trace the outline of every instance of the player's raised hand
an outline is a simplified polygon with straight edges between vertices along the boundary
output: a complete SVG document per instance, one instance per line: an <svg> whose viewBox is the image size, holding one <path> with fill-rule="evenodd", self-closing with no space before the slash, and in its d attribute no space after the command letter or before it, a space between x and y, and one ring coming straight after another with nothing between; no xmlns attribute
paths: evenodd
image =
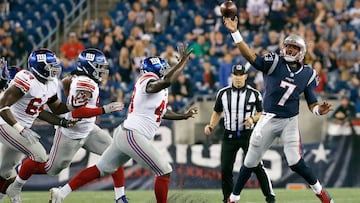
<svg viewBox="0 0 360 203"><path fill-rule="evenodd" d="M179 58L178 59L179 61L184 60L188 60L191 53L192 53L193 49L189 50L188 49L188 43L185 43L181 42L177 44L177 50L179 54Z"/></svg>
<svg viewBox="0 0 360 203"><path fill-rule="evenodd" d="M223 22L226 28L232 33L236 31L237 30L238 22L238 17L236 16L232 19L229 17L223 17Z"/></svg>
<svg viewBox="0 0 360 203"><path fill-rule="evenodd" d="M330 103L329 105L329 103L325 101L323 102L320 104L319 103L319 107L318 111L320 115L322 115L326 114L334 109L330 108L332 107Z"/></svg>
<svg viewBox="0 0 360 203"><path fill-rule="evenodd" d="M104 112L107 113L105 114L114 112L118 111L121 111L124 107L124 103L120 102L114 102L107 104L103 106Z"/></svg>
<svg viewBox="0 0 360 203"><path fill-rule="evenodd" d="M185 118L187 119L191 117L194 118L194 115L198 113L198 108L196 107L192 107L186 111L185 114Z"/></svg>

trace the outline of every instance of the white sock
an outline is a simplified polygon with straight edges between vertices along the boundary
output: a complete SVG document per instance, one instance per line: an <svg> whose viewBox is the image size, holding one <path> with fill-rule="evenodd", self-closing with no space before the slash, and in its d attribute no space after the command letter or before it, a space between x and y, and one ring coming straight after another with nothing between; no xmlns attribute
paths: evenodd
<svg viewBox="0 0 360 203"><path fill-rule="evenodd" d="M319 181L317 181L314 185L310 185L310 186L312 189L316 194L320 194L322 189L322 187Z"/></svg>
<svg viewBox="0 0 360 203"><path fill-rule="evenodd" d="M124 195L125 195L125 187L123 186L121 187L114 187L115 196L115 200L116 200Z"/></svg>
<svg viewBox="0 0 360 203"><path fill-rule="evenodd" d="M240 200L240 195L234 195L232 192L229 198L231 202L238 201Z"/></svg>
<svg viewBox="0 0 360 203"><path fill-rule="evenodd" d="M69 184L67 184L61 188L60 193L60 194L63 199L67 196L72 192L72 190Z"/></svg>
<svg viewBox="0 0 360 203"><path fill-rule="evenodd" d="M17 175L14 183L16 183L16 186L22 187L26 182L27 181L22 179L18 176Z"/></svg>

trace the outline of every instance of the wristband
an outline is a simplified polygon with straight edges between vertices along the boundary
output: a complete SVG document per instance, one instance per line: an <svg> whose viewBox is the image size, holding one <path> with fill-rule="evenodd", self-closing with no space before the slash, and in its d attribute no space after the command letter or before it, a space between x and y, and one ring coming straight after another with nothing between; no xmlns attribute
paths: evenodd
<svg viewBox="0 0 360 203"><path fill-rule="evenodd" d="M64 127L68 127L67 124L67 119L63 118L62 118L59 123L60 125L60 126Z"/></svg>
<svg viewBox="0 0 360 203"><path fill-rule="evenodd" d="M315 105L317 106L313 107L312 111L313 113L314 114L318 116L320 115L319 110L319 105Z"/></svg>
<svg viewBox="0 0 360 203"><path fill-rule="evenodd" d="M243 38L240 33L238 29L237 31L236 31L232 33L231 34L231 35L233 39L233 40L236 44L242 42L243 40Z"/></svg>
<svg viewBox="0 0 360 203"><path fill-rule="evenodd" d="M24 130L24 127L20 124L18 123L19 122L15 123L12 127L16 129L19 133Z"/></svg>

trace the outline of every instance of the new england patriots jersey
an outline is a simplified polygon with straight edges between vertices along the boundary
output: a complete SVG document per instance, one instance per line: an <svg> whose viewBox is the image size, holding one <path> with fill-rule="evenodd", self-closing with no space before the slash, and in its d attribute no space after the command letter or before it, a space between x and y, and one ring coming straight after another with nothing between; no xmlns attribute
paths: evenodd
<svg viewBox="0 0 360 203"><path fill-rule="evenodd" d="M300 95L304 92L305 97L308 105L317 102L316 97L312 90L312 89L318 85L318 76L316 71L309 66L300 64L296 67L290 67L283 58L275 53L269 53L263 56L258 56L252 65L257 69L263 72L264 84L265 84L264 91L263 100L264 112L273 113L279 118L287 118L295 116L299 113L299 107Z"/></svg>
<svg viewBox="0 0 360 203"><path fill-rule="evenodd" d="M156 80L160 78L156 74L149 72L150 73L143 74L137 81L134 88L132 97L128 112L127 118L124 122L124 128L135 131L144 135L149 139L152 139L155 135L156 131L159 127L163 116L166 112L168 103L168 92L167 88L155 93L150 94L146 92L146 88L147 84L150 80Z"/></svg>
<svg viewBox="0 0 360 203"><path fill-rule="evenodd" d="M10 82L9 86L14 85L20 89L24 94L19 100L10 107L12 113L17 121L23 126L29 128L31 127L34 121L43 109L43 105L50 101L48 100L57 94L58 86L58 80L48 80L45 84L38 81L32 73L26 70L22 70L16 74L15 78ZM0 124L5 124L6 122L0 118Z"/></svg>
<svg viewBox="0 0 360 203"><path fill-rule="evenodd" d="M67 100L68 104L70 102L72 97L76 97L76 94L80 91L86 91L91 93L91 97L85 107L91 108L95 108L98 106L99 96L99 88L97 83L93 80L88 77L83 75L79 76L74 75L71 82L70 87L69 94ZM96 116L89 118L83 118L79 121L73 127L67 128L61 128L61 132L68 137L74 139L78 139L87 137L90 132L94 127L94 122L95 124ZM69 111L65 116L66 119L72 119L72 115Z"/></svg>

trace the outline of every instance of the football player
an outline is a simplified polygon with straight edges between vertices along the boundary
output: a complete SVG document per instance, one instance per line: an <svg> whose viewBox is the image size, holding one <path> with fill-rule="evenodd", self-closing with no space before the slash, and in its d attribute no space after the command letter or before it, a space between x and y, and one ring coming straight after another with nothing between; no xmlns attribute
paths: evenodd
<svg viewBox="0 0 360 203"><path fill-rule="evenodd" d="M42 112L43 105L47 104L53 111L60 113L64 113L68 111L66 104L60 102L56 96L57 82L54 78L60 70L58 67L59 61L52 51L45 49L39 49L31 53L28 60L29 70L22 70L16 74L3 94L0 100L0 140L3 144L0 155L1 164L0 167L0 188L3 193L9 181L15 176L15 168L24 153L33 160L41 161L45 161L47 157L45 150L38 140L40 136L30 129L34 120L38 117L46 120L52 124L67 126L77 122L59 118L59 117L46 111ZM10 74L14 74L17 70L7 69L9 80ZM86 100L79 101L79 105L86 104Z"/></svg>
<svg viewBox="0 0 360 203"><path fill-rule="evenodd" d="M237 202L240 198L240 193L250 176L252 171L259 163L264 153L270 146L275 138L279 137L283 140L284 146L284 151L289 167L305 179L322 203L332 203L333 200L307 165L302 157L298 121L300 94L304 93L308 108L317 116L326 114L332 110L330 104L326 102L319 103L312 89L317 85L317 74L315 70L308 66L302 63L306 52L306 45L304 40L298 35L291 35L285 38L280 55L273 53L269 53L263 56L256 55L248 46L237 29L238 21L237 16L233 19L223 17L224 23L241 53L257 70L262 71L264 76L265 90L263 99L264 112L254 129L250 139L250 145L243 165L240 170L238 179L228 202Z"/></svg>
<svg viewBox="0 0 360 203"><path fill-rule="evenodd" d="M153 145L151 141L154 137L156 131L159 127L162 119L178 120L187 119L194 116L197 112L197 107L191 108L183 114L177 113L167 110L168 96L168 88L172 83L176 81L178 76L182 71L189 58L190 52L187 51L187 46L181 43L178 48L180 56L180 61L176 66L170 69L169 65L164 59L157 57L150 57L143 60L141 70L142 74L138 79L134 88L128 112L128 116L122 125L117 127L114 131L114 136L112 144L105 150L97 164L82 171L69 181L66 185L61 188L53 188L50 190L52 203L60 203L70 192L79 188L88 182L92 180L105 175L114 173L118 167L126 163L129 159L133 158L138 163L148 168L154 172L156 176L154 188L157 203L163 203L167 202L167 196L169 187L170 175L172 171L172 167L163 157L157 148Z"/></svg>
<svg viewBox="0 0 360 203"><path fill-rule="evenodd" d="M79 54L77 64L78 68L67 78L63 79L63 86L67 99L69 105L73 98L80 97L84 97L87 101L86 105L66 114L65 118L69 120L77 118L83 118L74 125L68 128L62 127L57 128L55 134L53 144L47 162L38 161L28 158L24 161L14 182L7 190L10 197L14 199L20 199L20 192L22 187L32 174L46 174L54 176L60 173L63 169L68 167L71 163L71 161L76 153L81 147L100 156L110 144L112 139L108 132L99 128L95 123L96 115L123 110L123 103L119 102L113 102L102 107L97 107L99 98L99 89L98 84L101 80L103 74L108 74L108 63L104 54L100 51L96 49L86 49ZM116 172L112 174L114 183L115 197L116 202L127 202L124 192L124 171L123 167L119 167Z"/></svg>

